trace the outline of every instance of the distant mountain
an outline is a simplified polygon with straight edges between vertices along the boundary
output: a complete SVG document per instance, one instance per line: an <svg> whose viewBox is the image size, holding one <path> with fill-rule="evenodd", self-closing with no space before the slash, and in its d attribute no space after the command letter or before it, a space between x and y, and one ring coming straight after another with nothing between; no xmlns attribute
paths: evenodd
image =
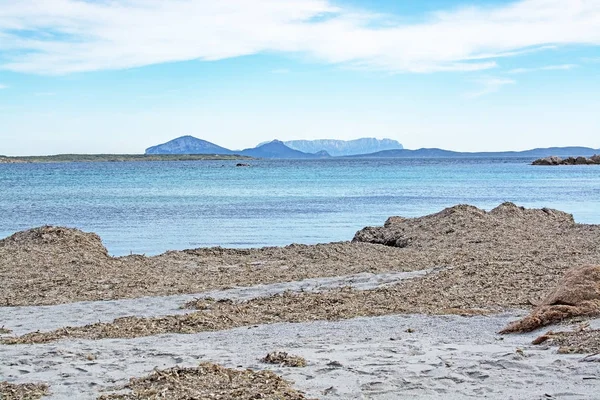
<svg viewBox="0 0 600 400"><path fill-rule="evenodd" d="M437 148L425 148L414 150L410 150L399 148L360 154L352 153L362 147L366 149L375 146L403 146L396 141L388 139L381 140L369 138L359 139L350 141L334 140L321 140L307 141L301 140L285 142L277 140L261 144L256 147L238 151L233 151L204 140L189 136L183 136L165 143L147 148L145 154L159 155L170 154L186 155L205 154L229 155L236 154L258 158L271 158L304 159L327 158L337 154L352 154L344 157L399 158L446 158L453 157L457 158L478 157L519 157L537 159L551 156L566 157L589 157L600 153L600 149L595 149L587 147L562 147L540 148L523 151L486 152L460 152L445 150ZM285 144L290 143L294 146L304 148L311 151L303 151L291 147ZM330 149L324 151L323 146Z"/></svg>
<svg viewBox="0 0 600 400"><path fill-rule="evenodd" d="M362 138L360 139L344 141L346 140L325 139L313 140L301 140L283 141L285 145L293 149L307 153L316 153L320 151L325 151L332 156L344 156L371 153L385 150L400 149L404 148L398 141L390 139Z"/></svg>
<svg viewBox="0 0 600 400"><path fill-rule="evenodd" d="M323 151L313 154L295 150L285 145L284 142L277 140L272 141L253 148L243 150L238 154L259 158L280 158L295 159L318 158L326 158L331 156L328 153Z"/></svg>
<svg viewBox="0 0 600 400"><path fill-rule="evenodd" d="M145 154L234 154L231 150L222 147L207 141L193 137L188 135L177 138L165 143L146 149Z"/></svg>
<svg viewBox="0 0 600 400"><path fill-rule="evenodd" d="M588 157L596 154L600 154L600 149L595 149L587 147L553 147L549 148L538 148L529 150L521 151L487 152L460 152L445 150L437 148L425 148L414 150L400 149L402 150L389 150L352 156L354 157L369 158L446 158L453 157L458 158L481 157L524 157L539 158L552 156L567 157L574 157L581 156Z"/></svg>

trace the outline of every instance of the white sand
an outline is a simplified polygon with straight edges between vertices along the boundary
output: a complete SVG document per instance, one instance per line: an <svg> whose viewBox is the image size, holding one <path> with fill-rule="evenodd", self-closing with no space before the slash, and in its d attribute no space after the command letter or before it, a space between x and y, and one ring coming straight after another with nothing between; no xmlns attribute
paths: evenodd
<svg viewBox="0 0 600 400"><path fill-rule="evenodd" d="M523 313L518 312L502 315L473 317L406 315L354 319L336 322L287 323L187 335L172 334L132 339L69 340L37 345L0 345L0 379L15 383L46 382L51 385L52 399L95 399L103 388L125 383L129 377L146 375L154 368L168 368L176 365L193 366L202 361L210 361L229 367L271 369L285 378L294 381L296 387L311 396L326 399L389 399L408 398L431 399L494 398L503 399L544 399L553 398L586 399L598 398L600 383L600 362L580 362L582 355L558 355L556 349L528 344L541 332L521 335L498 336L496 332ZM85 315L100 312L102 302L89 302L63 306L3 308L0 321L12 329L21 317L25 321L18 328L20 334L24 328L49 329L86 320L111 319L119 312L137 315L156 315L172 313L183 301L192 297L171 296L112 302L105 302L108 315ZM262 364L257 360L276 349L305 357L309 363L306 368L285 368ZM265 288L276 290L279 285L268 285L255 290L251 296L264 295ZM69 314L69 310L86 316L82 319ZM26 317L18 316L24 309L30 310ZM593 327L600 327L600 319L592 322ZM134 308L117 310L128 303ZM97 359L89 360L87 354L93 354ZM341 366L328 364L337 361Z"/></svg>
<svg viewBox="0 0 600 400"><path fill-rule="evenodd" d="M212 297L216 299L228 298L234 300L244 300L264 296L270 296L287 291L317 291L348 286L361 290L366 290L393 284L404 280L439 272L442 268L407 272L396 272L377 274L364 273L338 277L308 279L300 281L279 283L235 288L229 290L215 291L193 294L150 297L104 301L90 301L48 306L34 306L0 307L0 325L12 330L14 334L19 335L38 330L47 331L69 326L81 326L98 322L109 322L117 318L127 316L136 316L149 317L189 313L192 310L182 310L180 307L187 302L200 297Z"/></svg>
<svg viewBox="0 0 600 400"><path fill-rule="evenodd" d="M264 325L256 328L240 328L227 331L186 335L167 335L125 340L77 340L37 345L0 346L0 376L13 382L48 382L52 385L53 399L93 399L104 386L124 383L128 377L144 375L156 367L164 368L176 365L192 366L201 361L211 361L230 367L269 368L286 378L296 382L296 387L315 397L337 399L456 398L479 397L510 399L542 399L547 394L554 398L587 399L596 397L600 386L600 362L579 362L581 355L557 355L555 349L527 345L536 334L506 336L503 340L494 333L512 319L514 315L483 317L435 316L407 315L372 318L360 318L346 321ZM284 350L304 357L310 362L307 368L283 368L261 364L257 360L273 350ZM85 359L89 352L98 358L92 361ZM334 361L341 363L341 367L329 366ZM523 349L524 356L515 352L517 348ZM414 333L405 332L410 327Z"/></svg>

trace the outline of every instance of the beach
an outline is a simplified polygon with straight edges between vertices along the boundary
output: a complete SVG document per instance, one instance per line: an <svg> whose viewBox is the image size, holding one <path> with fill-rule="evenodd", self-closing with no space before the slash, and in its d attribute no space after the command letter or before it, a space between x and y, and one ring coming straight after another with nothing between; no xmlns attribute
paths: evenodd
<svg viewBox="0 0 600 400"><path fill-rule="evenodd" d="M189 378L219 398L251 398L253 391L272 391L268 398L390 399L395 398L593 398L600 376L598 353L600 319L591 315L573 318L529 332L505 335L497 333L535 308L572 267L597 264L600 257L600 225L577 224L569 213L548 209L526 209L507 202L489 211L461 204L421 218L390 217L384 226L364 228L347 242L248 249L203 248L169 252L156 256L111 257L97 235L60 227L42 227L20 232L0 241L1 306L0 311L0 380L10 385L46 384L48 399L83 398L155 398L168 389L142 389L128 379L169 371L180 378L171 380L174 399ZM263 363L259 360L276 350L306 359L304 368ZM239 380L237 396L210 377L207 371ZM531 342L551 330L549 339L535 345ZM260 371L270 371L282 379L281 383ZM173 367L193 369L184 373L174 372ZM0 387L0 399L12 389ZM240 373L249 368L255 376Z"/></svg>

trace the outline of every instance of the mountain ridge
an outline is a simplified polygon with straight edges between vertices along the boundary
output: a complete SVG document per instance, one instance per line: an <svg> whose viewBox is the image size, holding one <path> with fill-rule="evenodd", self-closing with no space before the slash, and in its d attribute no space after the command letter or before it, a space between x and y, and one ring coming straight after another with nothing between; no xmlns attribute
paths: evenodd
<svg viewBox="0 0 600 400"><path fill-rule="evenodd" d="M277 140L272 141L258 146L257 147L245 149L237 154L258 158L296 158L300 159L313 158L326 158L331 156L327 153L307 153L293 149L285 145L284 142Z"/></svg>
<svg viewBox="0 0 600 400"><path fill-rule="evenodd" d="M287 146L293 149L308 153L316 153L320 151L325 151L332 156L348 156L378 152L378 151L404 149L402 144L395 140L386 138L382 139L372 138L365 137L351 140L326 139L304 140L292 140L282 142Z"/></svg>
<svg viewBox="0 0 600 400"><path fill-rule="evenodd" d="M230 150L210 142L187 135L172 140L165 143L147 148L145 154L196 154L229 155L240 155L258 158L318 159L334 157L347 158L462 158L489 157L526 157L539 158L553 156L565 157L590 156L600 153L600 149L594 149L589 147L575 146L538 148L520 151L474 152L463 152L433 148L423 148L414 150L408 149L392 149L375 152L342 156L335 156L324 150L311 153L304 152L287 146L285 141L275 140L268 142L264 142L255 147L236 151Z"/></svg>

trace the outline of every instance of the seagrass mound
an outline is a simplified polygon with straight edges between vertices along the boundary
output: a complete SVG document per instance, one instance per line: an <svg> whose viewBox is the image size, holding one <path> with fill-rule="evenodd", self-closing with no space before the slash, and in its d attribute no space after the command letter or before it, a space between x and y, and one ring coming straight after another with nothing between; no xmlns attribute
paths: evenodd
<svg viewBox="0 0 600 400"><path fill-rule="evenodd" d="M417 218L390 217L382 227L367 227L357 232L352 242L364 242L380 244L395 247L427 247L444 241L444 236L467 238L481 242L492 238L487 232L504 233L510 235L518 234L524 230L532 232L563 227L568 229L576 225L572 215L561 211L546 208L540 209L527 209L506 201L489 212L470 205L459 205L448 208L434 214Z"/></svg>
<svg viewBox="0 0 600 400"><path fill-rule="evenodd" d="M528 332L569 318L580 317L592 317L600 315L600 266L580 266L569 269L557 285L528 316L510 324L499 333L505 334L519 332Z"/></svg>
<svg viewBox="0 0 600 400"><path fill-rule="evenodd" d="M345 242L311 245L294 245L253 249L204 248L178 251L170 251L158 256L148 257L137 255L122 257L110 257L97 234L82 232L76 229L46 226L17 233L0 241L0 306L45 305L82 301L115 299L193 293L234 287L294 281L311 278L357 274L366 272L411 271L421 267L398 257L397 250L369 244L353 244Z"/></svg>
<svg viewBox="0 0 600 400"><path fill-rule="evenodd" d="M292 388L289 383L277 375L270 371L236 370L209 363L202 363L198 367L190 368L176 367L164 370L156 370L147 376L139 378L131 378L129 383L123 388L129 389L132 393L118 394L108 394L100 396L98 400L134 400L159 399L182 400L198 399L239 400L261 399L270 400L303 400L307 399L302 393Z"/></svg>
<svg viewBox="0 0 600 400"><path fill-rule="evenodd" d="M25 249L28 251L61 252L66 252L70 253L75 252L88 257L108 257L108 253L99 236L93 233L89 233L83 232L77 229L63 227L49 226L43 226L24 231L18 232L4 239L0 240L0 247L8 249L14 248Z"/></svg>
<svg viewBox="0 0 600 400"><path fill-rule="evenodd" d="M6 382L0 382L0 400L37 400L49 394L49 385L40 383L38 384L31 383L23 384L13 384Z"/></svg>

